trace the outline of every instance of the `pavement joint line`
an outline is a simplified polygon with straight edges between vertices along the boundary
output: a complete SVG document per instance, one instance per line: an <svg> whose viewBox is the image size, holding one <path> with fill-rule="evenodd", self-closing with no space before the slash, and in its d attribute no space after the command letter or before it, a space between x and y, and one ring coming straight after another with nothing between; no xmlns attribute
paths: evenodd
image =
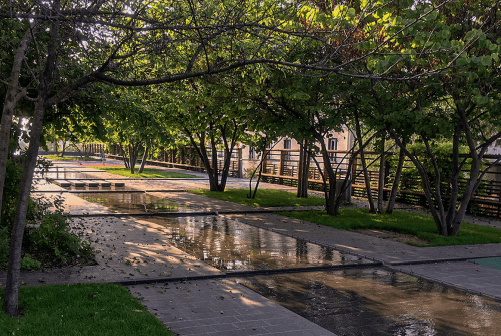
<svg viewBox="0 0 501 336"><path fill-rule="evenodd" d="M352 269L369 268L380 268L385 266L381 263L374 263L370 264L361 264L339 265L324 266L304 268L291 268L272 270L260 270L254 271L232 272L207 275L200 275L176 277L148 278L143 278L131 280L122 280L105 282L107 283L125 285L123 286L168 282L177 282L201 280L214 279L228 279L240 277L250 277L260 275L292 274L295 273L310 273L320 271L339 271Z"/></svg>
<svg viewBox="0 0 501 336"><path fill-rule="evenodd" d="M99 178L85 179L88 180L141 180L145 181L164 180L179 180L198 181L203 180L201 181L209 180L206 178L199 178L201 177L193 178L129 178L125 177L123 178ZM47 179L54 180L80 180L84 178L56 178L38 177L34 177L33 180L38 180L42 179L43 180ZM74 173L79 173L77 172L71 172Z"/></svg>
<svg viewBox="0 0 501 336"><path fill-rule="evenodd" d="M241 211L208 211L186 212L169 212L147 213L128 213L86 214L70 214L69 217L104 217L109 216L116 217L114 216L133 217L151 217L158 216L162 217L165 216L169 217L184 216L187 214L195 216L205 216L234 215L242 214L263 213L270 213L277 212L274 210L257 210L253 211L243 210ZM279 231L273 231L283 235L287 235L289 234ZM297 211L308 211L311 209L298 209ZM291 237L306 240L302 238L291 236ZM244 222L248 225L255 226L254 225ZM263 229L268 229L258 226L256 226ZM287 210L281 210L284 211L289 211Z"/></svg>
<svg viewBox="0 0 501 336"><path fill-rule="evenodd" d="M499 255L492 255L494 256L470 257L447 258L439 259L435 259L419 260L399 262L384 262L384 264L391 267L394 266L401 266L420 265L438 263L451 262L455 262L468 261L472 259L477 259L490 258L499 257Z"/></svg>
<svg viewBox="0 0 501 336"><path fill-rule="evenodd" d="M164 193L169 192L189 192L189 190L188 190L187 190L165 189L167 190L143 190L145 191L139 190L41 190L33 191L32 193L36 194L37 193L72 193L76 194L83 193L111 193L109 194L116 193L151 193L160 192Z"/></svg>
<svg viewBox="0 0 501 336"><path fill-rule="evenodd" d="M71 214L68 216L79 218L83 217L83 218L106 217L118 217L122 218L139 217L176 217L199 216L212 216L216 214L213 212L186 212L180 213L178 212L174 213L163 212L159 213L136 213L138 214L130 213L106 213L100 214L96 213L90 214Z"/></svg>
<svg viewBox="0 0 501 336"><path fill-rule="evenodd" d="M476 295L490 299L497 302L501 302L501 297L496 296L488 294L456 284L450 283L446 281L437 279L427 276L419 274L409 270L402 269L395 267L395 268L387 265L383 265L383 268L389 269L393 271L402 273L424 280L442 285L442 286L451 288L457 290L464 291L471 294Z"/></svg>

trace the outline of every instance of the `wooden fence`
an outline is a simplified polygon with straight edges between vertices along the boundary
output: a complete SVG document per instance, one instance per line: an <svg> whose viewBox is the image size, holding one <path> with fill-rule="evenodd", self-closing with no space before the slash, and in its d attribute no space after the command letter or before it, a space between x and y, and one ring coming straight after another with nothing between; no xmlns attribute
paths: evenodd
<svg viewBox="0 0 501 336"><path fill-rule="evenodd" d="M297 186L298 174L299 150L287 149L288 150L274 149L265 151L264 170L262 177L262 181L292 186ZM493 171L488 173L473 197L468 210L471 214L501 217L501 172ZM146 163L155 165L201 171L205 170L202 163L195 150L189 146L173 149L162 149L150 156ZM359 157L354 157L352 168L348 167L351 152L340 150L328 150L329 158L336 169L338 178L344 178L349 168L353 177L351 195L359 197L368 197ZM402 175L397 196L397 201L409 204L426 205L425 195L422 191L420 178L415 174ZM309 173L309 188L313 190L325 190L326 186L322 178L323 160L319 154L317 158L318 165L311 159ZM375 197L379 182L379 165L378 154L373 152L365 152L371 185ZM242 177L242 151L240 148L235 150L230 162L230 177ZM393 182L395 165L387 164L384 177L384 191L383 198L387 201ZM123 154L119 146L112 146L109 150L109 157L121 158ZM223 150L218 155L218 168L222 169L224 158ZM95 153L99 153L102 148L98 144L91 147ZM466 178L460 178L460 185L465 186ZM412 166L411 162L406 162L407 168ZM496 157L485 156L494 160ZM390 153L387 157L391 157L394 153Z"/></svg>
<svg viewBox="0 0 501 336"><path fill-rule="evenodd" d="M185 146L174 149L161 149L154 154L150 154L147 161L147 164L156 165L173 168L178 168L196 171L206 171L202 161L193 147L189 146ZM242 177L241 156L243 151L239 148L234 151L230 160L229 176L236 177ZM108 156L113 158L122 159L124 153L119 145L112 145L109 150ZM218 151L217 156L217 166L219 170L222 170L224 162L224 151ZM211 156L209 151L209 160L211 160Z"/></svg>

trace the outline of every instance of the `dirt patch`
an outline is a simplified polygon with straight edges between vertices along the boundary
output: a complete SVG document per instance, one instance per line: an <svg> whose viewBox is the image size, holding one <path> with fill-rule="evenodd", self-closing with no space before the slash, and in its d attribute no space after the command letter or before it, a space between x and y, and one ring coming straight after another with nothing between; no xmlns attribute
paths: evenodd
<svg viewBox="0 0 501 336"><path fill-rule="evenodd" d="M357 229L359 230L354 230L355 232L376 237L379 238L386 239L402 243L410 243L423 245L427 245L431 244L427 241L410 234L400 233L395 232L386 230L366 229Z"/></svg>

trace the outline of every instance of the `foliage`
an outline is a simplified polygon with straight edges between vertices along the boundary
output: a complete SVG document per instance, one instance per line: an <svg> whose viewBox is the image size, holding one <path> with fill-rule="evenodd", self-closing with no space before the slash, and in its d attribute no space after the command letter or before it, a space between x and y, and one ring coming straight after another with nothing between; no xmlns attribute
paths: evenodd
<svg viewBox="0 0 501 336"><path fill-rule="evenodd" d="M273 207L296 206L321 206L325 204L325 200L321 197L311 196L307 198L297 198L295 194L283 190L267 189L262 189L257 192L256 197L251 199L247 197L248 193L248 189L228 189L223 192L215 192L203 189L199 189L197 190L191 190L190 192L200 195L241 204L256 207Z"/></svg>
<svg viewBox="0 0 501 336"><path fill-rule="evenodd" d="M257 166L255 165L253 165L248 168L244 168L244 177L249 178L253 177L256 172Z"/></svg>
<svg viewBox="0 0 501 336"><path fill-rule="evenodd" d="M327 215L325 211L282 212L278 214L336 228L350 231L358 229L375 229L386 230L414 235L419 238L430 242L429 246L441 246L494 243L501 243L501 229L492 227L468 223L464 223L463 228L456 237L438 235L433 218L427 215L401 211L395 211L392 215L382 214L370 214L367 209L342 209L339 216L334 217Z"/></svg>
<svg viewBox="0 0 501 336"><path fill-rule="evenodd" d="M138 169L135 169L136 174L131 174L130 170L125 168L113 167L93 167L101 170L106 170L107 172L123 176L130 177L155 178L196 178L197 176L195 175L176 172L171 172L159 169L149 168L144 168L143 173L139 174L137 173Z"/></svg>
<svg viewBox="0 0 501 336"><path fill-rule="evenodd" d="M54 213L45 213L38 228L27 228L25 239L28 250L38 253L51 253L58 261L66 261L66 259L75 256L79 256L85 259L91 259L93 256L93 252L90 246L90 242L83 240L78 236L71 232L70 218L58 210Z"/></svg>
<svg viewBox="0 0 501 336"><path fill-rule="evenodd" d="M436 161L439 167L442 182L450 181L453 173L453 144L450 142L440 142L438 143L433 143L430 145L435 155ZM419 172L412 162L407 162L402 171L402 180L400 189L404 190L423 191L422 186L419 182L420 178ZM430 179L434 184L436 177L436 173L434 169L432 159L429 157L424 144L419 142L407 145L407 149L414 155L418 156L427 172ZM467 177L471 164L471 159L466 158L463 167L462 177ZM395 168L398 160L398 156L390 156L388 160L391 168ZM467 146L459 146L459 153L464 155L468 153L468 149ZM442 192L446 194L450 194L450 190L445 182L441 184L443 188Z"/></svg>
<svg viewBox="0 0 501 336"><path fill-rule="evenodd" d="M35 259L28 253L27 252L21 260L21 269L28 270L36 270L40 268L42 264L41 262Z"/></svg>
<svg viewBox="0 0 501 336"><path fill-rule="evenodd" d="M24 256L22 260L24 266L37 267L39 259L64 261L68 258L78 256L88 260L92 259L93 253L89 243L83 240L77 235L72 233L71 220L62 210L62 201L59 197L53 201L43 198L30 198L27 216L28 223L39 227L28 227L23 240L23 246ZM21 168L9 159L2 211L2 224L0 228L0 268L4 268L8 259L9 247L9 235L15 214L18 191L21 180ZM48 163L42 160L38 163L40 169ZM56 211L50 210L55 205ZM73 232L79 231L73 228Z"/></svg>
<svg viewBox="0 0 501 336"><path fill-rule="evenodd" d="M4 311L0 312L0 335L38 335L42 336L83 335L90 336L107 335L111 336L134 335L155 335L174 336L155 316L151 314L122 286L111 284L79 284L75 285L57 285L34 287L20 287L20 304L23 311L22 319L9 317ZM0 288L0 304L3 304L4 290Z"/></svg>

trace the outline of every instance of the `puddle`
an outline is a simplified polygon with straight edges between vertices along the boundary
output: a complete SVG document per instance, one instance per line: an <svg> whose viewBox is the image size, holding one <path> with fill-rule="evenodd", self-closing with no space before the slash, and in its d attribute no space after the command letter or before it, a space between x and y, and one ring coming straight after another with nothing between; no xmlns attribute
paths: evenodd
<svg viewBox="0 0 501 336"><path fill-rule="evenodd" d="M367 268L338 271L299 273L238 278L237 282L246 286L315 323L339 335L487 335L499 335L501 328L501 303L478 296L466 293L404 274L383 269Z"/></svg>
<svg viewBox="0 0 501 336"><path fill-rule="evenodd" d="M274 270L292 268L307 268L307 267L372 263L372 261L344 253L265 230L222 217L213 216L201 217L163 218L148 218L147 221L164 226L171 243L182 250L225 272Z"/></svg>
<svg viewBox="0 0 501 336"><path fill-rule="evenodd" d="M78 193L77 196L89 202L96 203L106 206L112 212L129 213L133 214L138 213L177 212L193 212L195 209L173 202L169 200L143 193L119 193ZM92 190L92 188L85 188L85 190Z"/></svg>
<svg viewBox="0 0 501 336"><path fill-rule="evenodd" d="M471 259L470 261L482 266L491 268L501 270L501 257L490 257L492 258L487 258Z"/></svg>

